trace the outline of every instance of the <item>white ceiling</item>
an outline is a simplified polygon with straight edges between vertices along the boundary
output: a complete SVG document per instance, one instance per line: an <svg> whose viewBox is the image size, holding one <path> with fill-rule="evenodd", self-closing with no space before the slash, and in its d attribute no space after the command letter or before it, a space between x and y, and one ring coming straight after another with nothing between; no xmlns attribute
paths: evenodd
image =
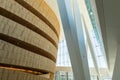
<svg viewBox="0 0 120 80"><path fill-rule="evenodd" d="M120 6L120 0L96 0L96 4L99 18L101 30L104 44L105 48L108 61L110 70L112 71L114 67L114 64L117 51L117 47L119 43L120 35L120 8L119 10Z"/></svg>

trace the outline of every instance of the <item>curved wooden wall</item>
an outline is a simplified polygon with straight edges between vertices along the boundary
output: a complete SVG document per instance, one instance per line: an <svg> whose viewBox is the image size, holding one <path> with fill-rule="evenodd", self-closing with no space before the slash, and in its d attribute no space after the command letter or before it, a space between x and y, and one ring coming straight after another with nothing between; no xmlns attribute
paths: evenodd
<svg viewBox="0 0 120 80"><path fill-rule="evenodd" d="M14 72L17 76L18 75L22 76L18 78L24 80L47 80L50 78L45 78L41 77L41 75L46 74L52 74L52 76L53 76L55 69L56 60L58 45L60 30L60 29L57 17L56 16L49 6L46 4L44 0L0 0L0 71L3 71L3 73L0 72L0 76L2 80L4 78L7 76L12 77L15 75L10 73ZM12 80L17 80L19 79L15 76ZM23 79L24 73L28 78ZM11 80L11 78L7 78L3 80ZM32 79L31 75L32 76L35 77ZM39 74L39 78L38 76Z"/></svg>

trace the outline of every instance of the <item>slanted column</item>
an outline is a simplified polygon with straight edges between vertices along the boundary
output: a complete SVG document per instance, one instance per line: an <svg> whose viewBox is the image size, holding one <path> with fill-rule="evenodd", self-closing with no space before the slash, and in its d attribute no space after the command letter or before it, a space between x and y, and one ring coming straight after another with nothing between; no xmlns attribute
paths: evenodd
<svg viewBox="0 0 120 80"><path fill-rule="evenodd" d="M76 16L73 16L72 11L71 9L74 7L71 7L70 2L70 0L57 0L58 2L59 9L62 22L65 35L67 44L70 57L73 71L74 76L75 80L90 80L90 76L89 72L87 56L85 45L84 39L82 26L81 23L82 25L80 18L81 20L78 7L77 2L77 0L72 0L76 2L74 2L75 7L74 10L75 8L75 13L74 15ZM74 17L76 17L75 19L74 21ZM75 22L76 21L78 22Z"/></svg>

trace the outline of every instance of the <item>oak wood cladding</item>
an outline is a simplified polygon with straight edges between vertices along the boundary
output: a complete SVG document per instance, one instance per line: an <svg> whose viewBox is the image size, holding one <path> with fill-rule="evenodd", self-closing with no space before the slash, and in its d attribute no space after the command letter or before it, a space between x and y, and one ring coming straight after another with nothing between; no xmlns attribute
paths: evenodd
<svg viewBox="0 0 120 80"><path fill-rule="evenodd" d="M5 9L0 7L0 15L1 15L14 21L24 26L37 33L40 35L41 35L48 40L57 48L58 46L56 42L48 35L44 32L38 28L33 24L32 24L24 19L18 16L13 13L10 12Z"/></svg>
<svg viewBox="0 0 120 80"><path fill-rule="evenodd" d="M56 29L55 28L44 16L30 5L26 2L22 0L14 0L17 2L25 8L35 15L40 19L44 21L55 33L58 38L59 38L59 36Z"/></svg>
<svg viewBox="0 0 120 80"><path fill-rule="evenodd" d="M20 40L12 37L4 34L2 33L0 33L0 39L10 43L17 46L27 50L35 53L45 57L55 62L56 62L56 60L54 56L50 53L44 50L33 45L26 42Z"/></svg>
<svg viewBox="0 0 120 80"><path fill-rule="evenodd" d="M59 38L60 34L60 28L58 20L56 15L55 14L54 9L53 11L49 5L48 5L46 1L42 0L0 0L0 79L5 80L48 80L52 79L55 71L57 54ZM52 74L52 78L51 76Z"/></svg>
<svg viewBox="0 0 120 80"><path fill-rule="evenodd" d="M0 68L5 68L9 69L13 68L11 69L16 70L20 69L21 71L24 70L26 70L23 72L29 72L29 70L30 70L32 74L32 70L34 75L35 73L33 72L36 72L36 75L45 74L50 73L54 73L46 70L33 68L31 67L27 67L18 65L8 64L4 63L0 63ZM37 74L37 72L39 73L41 74Z"/></svg>

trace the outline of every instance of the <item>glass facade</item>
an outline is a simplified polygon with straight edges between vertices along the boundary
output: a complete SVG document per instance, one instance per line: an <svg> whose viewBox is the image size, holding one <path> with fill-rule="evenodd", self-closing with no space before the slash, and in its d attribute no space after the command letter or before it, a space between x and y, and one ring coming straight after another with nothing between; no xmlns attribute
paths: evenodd
<svg viewBox="0 0 120 80"><path fill-rule="evenodd" d="M57 62L56 66L59 67L65 68L63 67L67 68L65 67L71 67L72 69L70 59L66 43L65 39L59 42L59 46L58 53ZM61 70L58 71L56 70L54 78L56 80L74 80L73 72L71 71L64 71L66 70L62 71L63 70L59 71ZM98 77L96 73L95 68L91 54L89 48L87 50L88 57L88 61L90 69L91 76L91 80L98 80ZM101 60L103 59L98 59L98 64L99 62L102 63L98 65L100 65L99 68L101 75L101 79L102 80L112 80L110 76L108 75L107 74L106 70L107 72L106 65L105 64L101 64L105 62L103 60L105 59ZM99 53L98 55L95 56L99 58ZM102 76L104 73L105 75L106 76Z"/></svg>
<svg viewBox="0 0 120 80"><path fill-rule="evenodd" d="M65 40L61 40L59 43L58 50L58 54L56 66L58 67L67 68L68 67L69 68L70 67L71 69L71 64L69 55L66 42ZM74 80L73 77L73 72L71 71L64 71L60 70L62 71L56 71L54 76L55 78L55 80Z"/></svg>
<svg viewBox="0 0 120 80"><path fill-rule="evenodd" d="M67 47L66 42L65 40L61 40L59 43L58 48L58 54L56 66L71 66L71 64L68 51Z"/></svg>
<svg viewBox="0 0 120 80"><path fill-rule="evenodd" d="M73 77L73 73L71 72L59 71L60 72L56 72L55 75L55 80L74 80Z"/></svg>

